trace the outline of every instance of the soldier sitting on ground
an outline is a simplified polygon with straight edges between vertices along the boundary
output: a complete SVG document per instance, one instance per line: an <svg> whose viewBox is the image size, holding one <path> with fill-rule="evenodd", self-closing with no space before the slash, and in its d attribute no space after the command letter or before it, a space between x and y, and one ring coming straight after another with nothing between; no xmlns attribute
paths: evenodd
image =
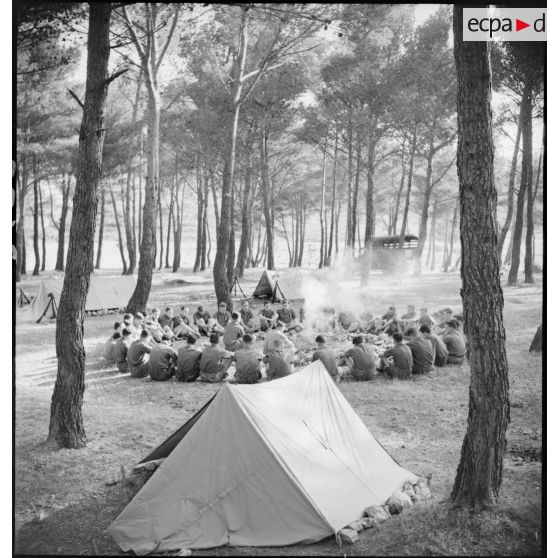
<svg viewBox="0 0 558 558"><path fill-rule="evenodd" d="M338 366L338 360L336 355L332 350L327 348L326 345L325 339L322 335L318 335L315 340L316 344L316 350L312 357L312 362L320 360L332 378L337 384L340 380L340 376Z"/></svg>
<svg viewBox="0 0 558 558"><path fill-rule="evenodd" d="M128 350L131 344L131 331L126 326L122 331L122 337L116 341L113 351L113 359L116 363L119 371L123 373L128 372L128 368L127 357Z"/></svg>
<svg viewBox="0 0 558 558"><path fill-rule="evenodd" d="M430 341L433 351L434 355L434 359L433 364L438 367L442 367L446 364L448 355L448 351L446 346L442 339L436 334L431 332L430 326L424 324L420 326L419 330L424 338Z"/></svg>
<svg viewBox="0 0 558 558"><path fill-rule="evenodd" d="M199 332L202 336L208 336L210 332L209 322L210 320L210 316L208 312L204 310L203 306L199 305L196 311L193 315L193 319L194 325L198 328Z"/></svg>
<svg viewBox="0 0 558 558"><path fill-rule="evenodd" d="M393 335L394 346L384 351L381 361L380 370L386 373L390 378L394 378L402 380L411 378L413 363L413 358L411 350L408 346L403 343L403 335L399 332L395 332Z"/></svg>
<svg viewBox="0 0 558 558"><path fill-rule="evenodd" d="M200 375L200 362L202 353L199 349L195 347L196 339L193 335L188 335L186 339L188 345L178 348L177 353L178 354L177 358L176 379L181 382L194 382Z"/></svg>
<svg viewBox="0 0 558 558"><path fill-rule="evenodd" d="M262 354L253 348L253 338L249 333L243 335L243 345L234 353L233 358L236 364L236 369L234 377L236 383L243 384L253 384L258 382L262 378L261 367Z"/></svg>
<svg viewBox="0 0 558 558"><path fill-rule="evenodd" d="M285 324L285 333L292 331L299 332L303 329L296 317L296 313L293 308L291 308L289 300L284 299L282 303L281 307L277 310L278 320Z"/></svg>
<svg viewBox="0 0 558 558"><path fill-rule="evenodd" d="M459 331L457 322L454 320L449 320L446 325L446 332L442 339L446 346L448 351L447 364L455 364L459 365L463 363L466 353L466 343L463 334Z"/></svg>
<svg viewBox="0 0 558 558"><path fill-rule="evenodd" d="M166 332L163 336L162 341L152 349L148 363L149 374L154 381L168 381L175 373L177 358L178 357L177 352L170 344L172 339L172 333Z"/></svg>
<svg viewBox="0 0 558 558"><path fill-rule="evenodd" d="M267 369L266 374L269 381L281 378L287 376L291 373L291 365L289 361L290 359L287 352L287 346L280 337L272 337L267 347L267 351L263 358L263 362L267 365Z"/></svg>
<svg viewBox="0 0 558 558"><path fill-rule="evenodd" d="M353 338L353 347L341 354L341 359L340 363L344 364L349 359L353 362L347 373L347 379L351 379L357 381L364 381L371 380L376 374L375 355L374 351L370 345L363 342L363 337L359 335Z"/></svg>
<svg viewBox="0 0 558 558"><path fill-rule="evenodd" d="M240 315L236 312L232 312L232 321L227 324L224 330L223 337L223 341L225 348L229 351L234 351L241 347L241 340L245 332L243 328L240 324Z"/></svg>
<svg viewBox="0 0 558 558"><path fill-rule="evenodd" d="M226 326L232 319L231 314L227 310L227 306L225 302L221 302L218 307L218 311L214 313L213 318L216 322L216 326L214 326L214 331L221 334L223 333Z"/></svg>
<svg viewBox="0 0 558 558"><path fill-rule="evenodd" d="M249 302L246 300L241 303L240 318L240 325L244 328L245 332L249 333L253 333L258 330L260 325L260 320L256 319L250 307Z"/></svg>
<svg viewBox="0 0 558 558"><path fill-rule="evenodd" d="M413 363L412 374L424 374L431 371L434 358L434 353L430 341L419 335L417 330L415 327L411 327L407 332L410 339L408 346L411 350L413 358Z"/></svg>
<svg viewBox="0 0 558 558"><path fill-rule="evenodd" d="M217 333L210 334L210 345L203 350L200 362L200 380L203 382L216 383L222 381L225 377L228 369L232 362L232 353L219 346L219 337Z"/></svg>
<svg viewBox="0 0 558 558"><path fill-rule="evenodd" d="M272 309L269 301L265 301L263 308L260 312L259 316L260 320L260 327L261 331L266 331L275 327L277 318L276 312Z"/></svg>
<svg viewBox="0 0 558 558"><path fill-rule="evenodd" d="M114 363L115 352L114 348L117 342L121 337L121 333L118 331L114 331L110 338L106 341L103 355L105 359L108 363Z"/></svg>
<svg viewBox="0 0 558 558"><path fill-rule="evenodd" d="M149 372L148 367L149 356L152 351L152 347L149 341L149 334L146 330L142 330L138 339L130 345L127 355L128 369L132 377L141 378L147 376Z"/></svg>

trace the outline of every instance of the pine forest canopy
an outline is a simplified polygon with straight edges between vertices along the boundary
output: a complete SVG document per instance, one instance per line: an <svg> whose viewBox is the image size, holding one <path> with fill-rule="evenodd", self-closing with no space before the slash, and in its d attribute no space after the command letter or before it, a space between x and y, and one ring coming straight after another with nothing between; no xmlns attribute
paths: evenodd
<svg viewBox="0 0 558 558"><path fill-rule="evenodd" d="M451 8L443 5L285 4L137 4L112 4L109 75L114 76L106 102L104 157L96 224L94 264L98 268L119 268L138 277L138 290L129 309L145 308L153 269L214 270L217 297L228 302L228 287L250 267L340 266L358 254L378 236L414 234L419 238L416 269L449 270L459 259L456 165L456 79L450 35ZM64 270L75 180L78 134L85 83L88 4L23 2L17 7L17 254L17 274ZM526 270L541 261L542 175L538 170L542 147L542 104L540 51L519 47L494 48L493 108L496 182L502 261L514 252L517 267L528 243ZM516 189L521 183L523 145L515 149L525 83L531 83L532 188L524 182L525 225L531 240L526 244L515 224ZM526 71L509 72L513 64Z"/></svg>

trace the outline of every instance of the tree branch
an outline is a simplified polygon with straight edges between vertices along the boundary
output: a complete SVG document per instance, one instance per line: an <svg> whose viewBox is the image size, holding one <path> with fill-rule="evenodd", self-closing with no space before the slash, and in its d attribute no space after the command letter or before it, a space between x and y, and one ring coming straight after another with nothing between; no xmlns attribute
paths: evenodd
<svg viewBox="0 0 558 558"><path fill-rule="evenodd" d="M105 82L107 85L109 84L120 76L129 71L129 68L125 68L125 69L119 71L112 74Z"/></svg>
<svg viewBox="0 0 558 558"><path fill-rule="evenodd" d="M177 25L178 18L181 5L177 3L172 23L171 28L168 33L166 41L162 49L158 59L155 66L157 72L158 71L169 45Z"/></svg>
<svg viewBox="0 0 558 558"><path fill-rule="evenodd" d="M144 60L146 55L144 50L140 42L127 13L125 4L123 5L121 11L116 11L116 13L122 17L124 21L140 57L142 61Z"/></svg>
<svg viewBox="0 0 558 558"><path fill-rule="evenodd" d="M49 183L48 188L49 186L50 200L50 216L53 224L57 231L59 231L59 226L56 222L53 215L53 200L51 188Z"/></svg>
<svg viewBox="0 0 558 558"><path fill-rule="evenodd" d="M67 90L70 94L76 101L78 103L82 110L84 109L84 105L83 103L79 98L71 89L67 88Z"/></svg>
<svg viewBox="0 0 558 558"><path fill-rule="evenodd" d="M455 154L453 158L451 161L437 179L431 183L431 190L438 184L447 173L454 163L456 159L456 155Z"/></svg>

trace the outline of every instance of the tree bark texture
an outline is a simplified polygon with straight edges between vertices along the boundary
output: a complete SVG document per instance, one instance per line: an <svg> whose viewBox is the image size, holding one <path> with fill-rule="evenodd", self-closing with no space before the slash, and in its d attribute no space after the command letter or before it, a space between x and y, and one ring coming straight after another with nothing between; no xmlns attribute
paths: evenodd
<svg viewBox="0 0 558 558"><path fill-rule="evenodd" d="M242 80L246 58L247 48L247 40L246 9L241 9L241 15L239 48L233 62L233 95L229 109L229 123L226 127L225 132L227 139L221 201L221 213L219 223L216 253L213 268L213 274L215 291L218 302L225 302L229 311L232 311L232 304L230 292L231 288L227 276L227 265L231 227L230 218L231 220L232 192L234 181L235 162L237 133L240 109L242 89Z"/></svg>
<svg viewBox="0 0 558 558"><path fill-rule="evenodd" d="M498 249L500 261L502 261L503 244L504 244L511 225L514 211L515 191L515 182L519 149L522 129L521 130L522 115L520 110L519 119L513 153L509 177L507 201L507 207L506 216L499 235Z"/></svg>
<svg viewBox="0 0 558 558"><path fill-rule="evenodd" d="M113 208L115 223L117 230L118 243L119 251L121 258L123 268L122 273L123 275L127 273L127 264L125 254L120 222L120 219L114 194L112 187L108 187L110 188L111 200Z"/></svg>
<svg viewBox="0 0 558 558"><path fill-rule="evenodd" d="M467 431L463 442L460 461L451 496L453 501L459 505L479 506L492 503L499 494L502 481L504 455L506 450L506 431L509 421L509 395L508 370L503 319L503 293L500 285L496 210L497 196L493 173L493 147L491 102L491 72L487 42L466 42L462 41L463 23L463 5L456 5L454 9L454 49L457 72L458 143L457 162L460 189L462 262L461 266L464 325L471 376Z"/></svg>
<svg viewBox="0 0 558 558"><path fill-rule="evenodd" d="M524 265L525 283L534 283L533 270L533 252L534 230L533 209L534 205L533 186L533 151L532 140L533 136L532 127L532 91L529 87L528 94L528 100L525 106L524 122L523 123L524 129L522 151L522 181L525 180L526 188L527 205L525 219L526 217L526 229L525 248Z"/></svg>
<svg viewBox="0 0 558 558"><path fill-rule="evenodd" d="M100 269L101 260L102 254L102 249L104 229L105 209L105 191L104 188L101 192L100 213L100 220L98 238L97 253L96 258L95 269ZM62 226L62 219L61 224Z"/></svg>
<svg viewBox="0 0 558 558"><path fill-rule="evenodd" d="M275 269L274 254L274 242L273 219L271 208L271 188L269 174L267 140L267 130L263 127L260 148L261 176L261 188L263 208L267 239L267 269L271 270Z"/></svg>
<svg viewBox="0 0 558 558"><path fill-rule="evenodd" d="M529 86L525 86L522 97L522 102L520 111L521 117L522 139L522 164L520 184L517 201L516 213L512 241L511 263L508 278L508 284L512 285L517 284L520 259L523 230L524 212L525 199L530 181L532 182L532 131L529 135L528 130L532 130L532 105L531 91ZM525 152L526 146L529 146L530 155ZM524 161L527 156L528 162Z"/></svg>
<svg viewBox="0 0 558 558"><path fill-rule="evenodd" d="M404 210L399 238L399 249L402 250L404 245L404 239L406 232L410 202L410 198L412 187L414 164L416 149L416 145L418 128L418 124L415 124L413 130L412 143L411 141L410 151L409 170L407 180L407 186Z"/></svg>
<svg viewBox="0 0 558 558"><path fill-rule="evenodd" d="M16 258L16 282L21 281L21 275L26 273L25 264L25 240L24 233L25 211L25 200L28 189L28 169L25 155L22 155L18 167L17 184L18 182L18 194L17 198L18 210L18 218L16 230L16 247L17 253Z"/></svg>
<svg viewBox="0 0 558 558"><path fill-rule="evenodd" d="M34 195L33 218L33 244L35 263L32 275L34 276L39 275L41 262L39 247L39 233L38 229L39 225L39 182L37 179L37 169L36 156L33 154L33 191Z"/></svg>
<svg viewBox="0 0 558 558"><path fill-rule="evenodd" d="M64 177L62 184L62 201L61 214L58 229L58 237L57 256L55 268L56 271L64 271L65 241L65 236L67 215L69 207L69 201L71 184L69 175L67 179ZM101 214L101 222L104 218L104 211ZM104 194L103 196L103 204L104 202ZM102 236L101 231L100 234Z"/></svg>
<svg viewBox="0 0 558 558"><path fill-rule="evenodd" d="M41 226L41 243L42 241L41 249L42 247L41 256L41 271L45 271L46 263L46 237L44 219L44 210L42 193L42 189L39 182L38 186L39 198L39 207Z"/></svg>
<svg viewBox="0 0 558 558"><path fill-rule="evenodd" d="M85 383L85 353L83 343L83 325L85 305L93 264L93 252L99 184L101 176L104 133L104 111L108 86L108 64L110 49L109 32L111 8L111 3L91 3L89 7L89 24L87 50L87 73L82 122L79 135L79 145L76 169L76 180L65 277L59 303L56 331L56 351L58 362L57 376L52 398L49 431L49 441L67 448L78 448L85 446L86 438L82 415L82 406Z"/></svg>

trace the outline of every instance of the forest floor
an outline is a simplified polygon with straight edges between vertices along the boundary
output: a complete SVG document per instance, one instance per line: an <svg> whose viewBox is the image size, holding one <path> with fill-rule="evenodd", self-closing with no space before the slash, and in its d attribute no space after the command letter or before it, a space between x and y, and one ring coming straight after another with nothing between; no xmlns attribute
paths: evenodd
<svg viewBox="0 0 558 558"><path fill-rule="evenodd" d="M421 476L432 473L433 501L416 506L385 522L381 528L363 531L357 544L338 547L333 537L313 545L276 548L223 547L194 553L199 556L300 555L542 555L542 400L543 372L541 355L528 353L529 344L542 318L542 279L539 275L535 285L504 288L511 409L502 493L498 506L476 513L453 510L448 501L459 460L468 411L469 365L447 367L407 382L391 381L382 378L366 383L341 382L340 389L374 435L401 465ZM53 451L45 445L48 429L50 402L56 374L55 323L34 324L26 310L18 310L16 330L15 421L15 549L17 554L119 554L119 550L105 530L138 490L120 479L122 466L127 471L190 417L221 385L160 383L144 379L134 379L102 364L100 354L117 315L90 317L85 320L86 382L83 411L88 443L85 449ZM408 304L427 305L433 310L447 306L460 307L459 274L427 274L420 278L372 275L369 291L374 311L382 311L392 302L402 309ZM211 312L215 306L210 272L201 276L206 280L187 287L172 282L171 274L157 273L149 305L181 305L205 300ZM253 291L261 272L250 270L242 285L248 295ZM39 284L36 278L21 283L26 293L35 294ZM355 286L347 279L346 289Z"/></svg>

